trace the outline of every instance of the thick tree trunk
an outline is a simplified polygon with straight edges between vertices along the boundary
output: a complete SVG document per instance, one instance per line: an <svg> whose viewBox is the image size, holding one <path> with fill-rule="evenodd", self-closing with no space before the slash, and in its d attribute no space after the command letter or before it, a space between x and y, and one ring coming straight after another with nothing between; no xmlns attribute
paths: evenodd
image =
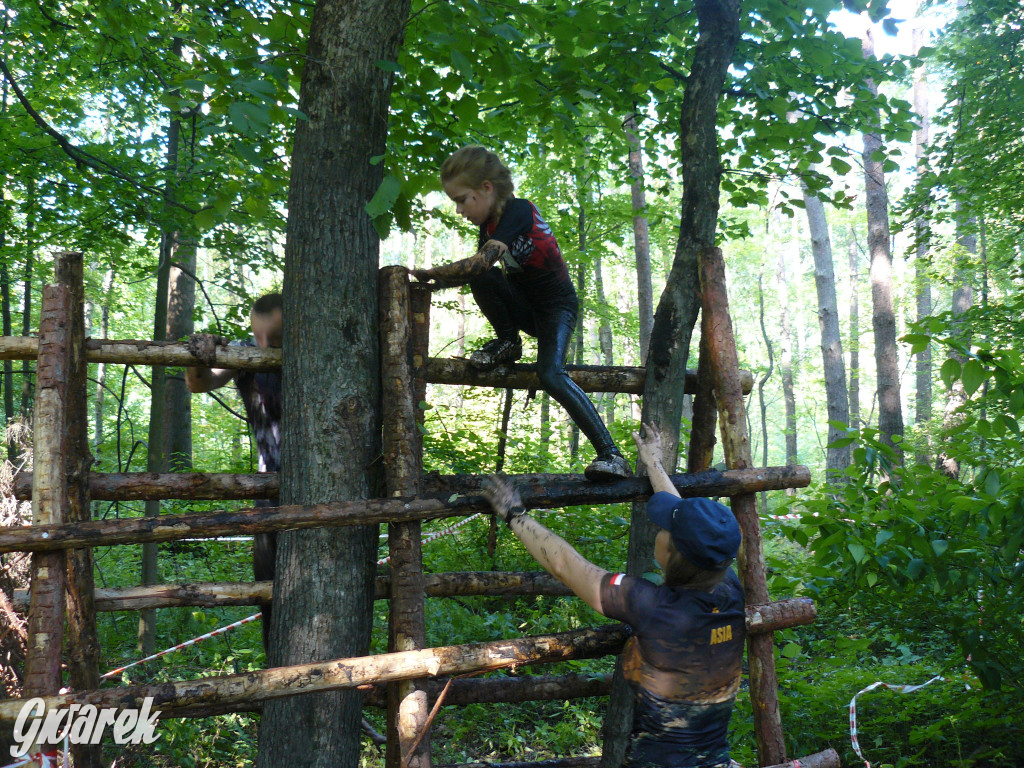
<svg viewBox="0 0 1024 768"><path fill-rule="evenodd" d="M642 152L637 129L636 114L632 113L625 122L626 133L629 144L628 162L630 174L633 180L631 184L631 200L634 213L633 220L634 246L637 280L640 354L641 365L646 364L654 320L653 307L653 297L648 220L646 214L646 199Z"/></svg>
<svg viewBox="0 0 1024 768"><path fill-rule="evenodd" d="M306 118L297 122L292 162L284 278L284 397L281 498L285 504L373 498L382 491L377 459L381 442L377 278L379 238L364 208L381 183L384 168L370 159L384 153L392 76L377 66L377 61L395 61L410 8L408 0L366 1L319 0L313 13L299 103ZM377 537L377 526L285 532L278 540L269 662L276 666L367 654L369 649ZM355 768L359 761L360 695L334 691L268 703L260 725L257 768L274 768L300 760L305 766Z"/></svg>
<svg viewBox="0 0 1024 768"><path fill-rule="evenodd" d="M678 453L679 431L684 397L683 386L693 328L699 311L699 285L698 262L701 251L714 245L719 206L720 164L717 129L717 109L724 82L739 39L740 4L738 0L697 0L695 4L698 20L699 35L683 97L680 120L680 164L683 174L683 194L681 204L680 235L668 279L656 312L648 355L642 414L643 421L661 430L665 462L673 466ZM617 768L622 762L631 730L633 703L630 691L618 669L603 729L602 768ZM627 572L636 576L652 569L654 527L646 518L645 504L632 506Z"/></svg>
<svg viewBox="0 0 1024 768"><path fill-rule="evenodd" d="M898 458L902 461L902 450L899 443L893 442L893 435L902 437L904 430L900 391L900 375L897 352L888 205L883 166L881 137L876 133L865 133L863 143L869 252L871 256L870 276L872 291L872 325L874 334L879 414L878 425L881 440L895 449ZM873 33L868 28L863 43L864 57L874 57ZM868 80L867 86L874 93L878 93L874 81Z"/></svg>
<svg viewBox="0 0 1024 768"><path fill-rule="evenodd" d="M921 446L915 456L916 462L927 465L930 461L930 452L928 448L929 433L926 426L932 415L932 348L929 343L916 357L915 366L916 385L915 394L915 425L919 427L918 436ZM916 318L919 322L932 314L931 280L928 271L928 223L923 217L915 221L916 252L915 275L916 299ZM914 70L913 93L914 108L921 126L914 133L915 157L919 167L918 174L923 173L930 130L930 119L926 67L922 65ZM923 46L924 31L920 25L915 25L913 32L913 48L916 53Z"/></svg>
<svg viewBox="0 0 1024 768"><path fill-rule="evenodd" d="M780 249L777 258L777 280L780 337L780 367L786 422L785 434L786 464L793 465L797 464L798 443L794 380L794 335L790 324L789 299L788 267L784 251Z"/></svg>
<svg viewBox="0 0 1024 768"><path fill-rule="evenodd" d="M815 265L815 280L818 302L818 314L826 393L828 418L830 422L850 423L850 413L840 329L831 242L823 203L817 195L811 194L804 186L804 198L811 238L811 247ZM828 430L828 444L826 459L827 480L834 483L838 481L851 460L852 446L833 447L833 443L844 435L844 431L830 423Z"/></svg>
<svg viewBox="0 0 1024 768"><path fill-rule="evenodd" d="M179 240L181 232L174 234L176 238L169 277L167 306L166 339L177 340L185 339L194 332L193 312L195 303L196 246L193 240ZM184 370L175 368L168 371L165 386L165 415L164 432L166 460L171 471L186 472L192 470L192 448L191 395L184 381Z"/></svg>

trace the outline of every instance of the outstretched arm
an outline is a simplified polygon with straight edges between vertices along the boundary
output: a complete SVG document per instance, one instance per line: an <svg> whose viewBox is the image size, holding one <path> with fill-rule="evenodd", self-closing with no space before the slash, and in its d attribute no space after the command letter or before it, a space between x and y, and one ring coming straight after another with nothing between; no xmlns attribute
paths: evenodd
<svg viewBox="0 0 1024 768"><path fill-rule="evenodd" d="M496 514L505 519L512 531L537 562L595 610L603 614L600 596L601 579L608 572L587 560L562 538L526 514L517 490L499 478L491 477L485 489L485 494Z"/></svg>
<svg viewBox="0 0 1024 768"><path fill-rule="evenodd" d="M412 276L421 281L433 280L441 284L445 287L463 284L487 271L501 256L503 252L507 250L505 244L495 240L488 240L478 251L474 256L429 269L415 269L411 271Z"/></svg>

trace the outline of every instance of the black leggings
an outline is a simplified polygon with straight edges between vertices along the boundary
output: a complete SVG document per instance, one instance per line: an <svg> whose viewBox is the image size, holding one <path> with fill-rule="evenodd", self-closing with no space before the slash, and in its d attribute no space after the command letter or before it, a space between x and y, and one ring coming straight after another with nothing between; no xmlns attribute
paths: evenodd
<svg viewBox="0 0 1024 768"><path fill-rule="evenodd" d="M495 267L470 282L474 299L500 339L518 339L520 330L538 339L537 373L540 386L560 404L593 445L599 457L618 450L606 427L591 401L567 374L564 367L567 349L576 325L578 302L575 296L568 297L561 306L538 308L533 305L525 292L509 282L499 268Z"/></svg>

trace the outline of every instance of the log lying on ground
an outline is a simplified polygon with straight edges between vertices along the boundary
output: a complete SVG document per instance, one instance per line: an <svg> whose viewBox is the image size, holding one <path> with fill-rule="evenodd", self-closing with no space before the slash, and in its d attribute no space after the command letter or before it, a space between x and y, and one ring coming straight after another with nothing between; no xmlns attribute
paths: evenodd
<svg viewBox="0 0 1024 768"><path fill-rule="evenodd" d="M23 526L0 529L0 552L25 551L51 551L64 548L178 540L330 526L363 525L454 517L490 509L488 503L478 494L480 478L476 478L476 486L460 492L447 493L457 484L452 482L443 498L357 500L327 504L285 506L142 518L119 519L49 526ZM646 477L601 484L590 483L580 476L534 475L509 478L519 487L525 505L530 508L552 508L581 504L600 504L643 499L651 495L651 487ZM776 467L770 468L721 471L713 470L696 474L672 476L683 497L728 495L801 486L809 484L809 471L804 467Z"/></svg>
<svg viewBox="0 0 1024 768"><path fill-rule="evenodd" d="M840 762L839 755L832 749L828 749L808 756L783 763L770 766L766 768L840 768Z"/></svg>
<svg viewBox="0 0 1024 768"><path fill-rule="evenodd" d="M181 707L209 706L250 701L262 701L314 692L356 688L363 685L491 670L516 665L599 657L619 652L629 633L623 624L610 626L549 635L393 653L275 668L242 674L152 685L130 686L42 697L47 710L63 708L75 704L122 709L141 707L146 697L153 697L152 709L159 710ZM0 701L0 720L16 720L24 704L23 700Z"/></svg>

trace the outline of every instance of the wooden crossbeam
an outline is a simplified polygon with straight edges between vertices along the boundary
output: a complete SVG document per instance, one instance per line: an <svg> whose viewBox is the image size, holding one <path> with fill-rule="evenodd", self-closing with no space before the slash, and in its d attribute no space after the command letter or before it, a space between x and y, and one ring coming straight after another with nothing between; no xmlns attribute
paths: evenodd
<svg viewBox="0 0 1024 768"><path fill-rule="evenodd" d="M312 505L300 505L187 514L144 518L125 518L60 525L18 526L0 529L0 552L27 551L51 551L68 548L179 540L183 538L203 538L331 526L364 525L444 518L491 510L489 504L476 491L470 494L452 493L446 498L409 498L371 499ZM534 475L532 481L511 478L519 487L525 505L530 508L551 508L641 500L651 496L651 487L647 478L634 478L601 484L592 483L577 475L559 482L558 476L545 486L542 476ZM683 497L724 496L808 485L810 476L806 467L776 467L740 470L712 470L695 474L676 475L671 478ZM429 483L425 483L427 495L432 492Z"/></svg>
<svg viewBox="0 0 1024 768"><path fill-rule="evenodd" d="M149 685L127 686L41 697L46 710L65 708L73 704L91 704L99 708L140 708L147 697L152 697L154 710L263 701L315 692L358 688L367 685L491 670L512 666L600 657L618 652L630 633L624 625L615 625L547 635L335 660L275 668L241 674ZM25 700L0 701L0 721L16 721Z"/></svg>

